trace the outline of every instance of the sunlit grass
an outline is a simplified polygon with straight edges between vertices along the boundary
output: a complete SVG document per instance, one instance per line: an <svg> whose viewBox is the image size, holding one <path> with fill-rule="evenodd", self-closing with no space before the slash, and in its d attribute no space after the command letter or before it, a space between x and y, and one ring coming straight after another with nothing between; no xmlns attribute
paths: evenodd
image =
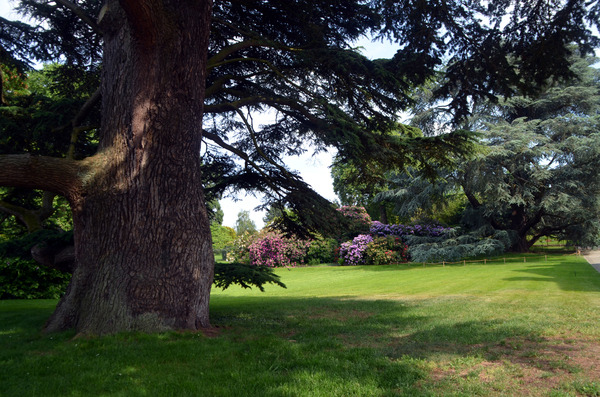
<svg viewBox="0 0 600 397"><path fill-rule="evenodd" d="M549 256L547 262L543 256L527 256L527 263L519 260L472 265L398 265L375 267L309 267L277 270L288 289L267 285L265 293L234 287L224 291L214 291L211 300L211 323L218 328L215 336L208 337L199 332L172 332L152 335L128 334L100 337L75 337L73 331L42 336L39 331L57 301L0 301L0 396L381 396L404 395L422 396L445 395L557 395L597 389L598 382L584 364L569 358L599 348L600 276L583 258L572 256Z"/></svg>

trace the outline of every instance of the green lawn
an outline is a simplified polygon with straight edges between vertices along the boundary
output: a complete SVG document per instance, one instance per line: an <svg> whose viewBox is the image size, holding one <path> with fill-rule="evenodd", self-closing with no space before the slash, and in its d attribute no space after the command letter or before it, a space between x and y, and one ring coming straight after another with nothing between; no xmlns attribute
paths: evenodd
<svg viewBox="0 0 600 397"><path fill-rule="evenodd" d="M600 275L582 258L571 256L529 256L526 263L515 260L485 265L450 266L310 267L277 270L288 289L267 285L265 293L234 288L214 291L211 302L211 323L218 328L206 333L123 334L105 337L77 337L71 332L41 336L39 330L57 302L53 301L0 301L0 396L388 396L450 396L527 395L554 396L600 396Z"/></svg>

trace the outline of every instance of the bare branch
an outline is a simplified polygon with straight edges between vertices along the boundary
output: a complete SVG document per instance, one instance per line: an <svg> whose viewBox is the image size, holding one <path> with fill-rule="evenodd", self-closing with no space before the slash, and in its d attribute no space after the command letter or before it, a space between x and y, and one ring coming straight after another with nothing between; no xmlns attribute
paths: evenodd
<svg viewBox="0 0 600 397"><path fill-rule="evenodd" d="M209 72L228 56L242 49L257 46L261 46L261 42L257 40L247 40L229 46L224 48L216 54L207 60L207 72Z"/></svg>
<svg viewBox="0 0 600 397"><path fill-rule="evenodd" d="M289 183L293 186L295 186L295 182L290 176L288 171L282 166L274 161L264 154L258 143L254 129L252 125L241 111L238 108L237 112L239 116L243 121L249 133L254 146L256 150L263 159L277 168L284 174Z"/></svg>
<svg viewBox="0 0 600 397"><path fill-rule="evenodd" d="M273 185L269 180L269 178L259 165L252 161L248 155L244 152L230 145L225 142L217 135L209 132L203 129L202 135L207 138L214 142L221 147L235 154L249 164L261 174L265 178L265 182L270 186L275 193L281 196L280 189Z"/></svg>

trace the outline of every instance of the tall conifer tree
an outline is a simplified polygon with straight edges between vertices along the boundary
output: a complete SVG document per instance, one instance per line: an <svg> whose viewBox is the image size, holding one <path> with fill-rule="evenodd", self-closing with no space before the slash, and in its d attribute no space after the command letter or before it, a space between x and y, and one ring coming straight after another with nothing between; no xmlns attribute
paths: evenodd
<svg viewBox="0 0 600 397"><path fill-rule="evenodd" d="M102 55L101 122L97 154L81 160L19 154L0 155L0 185L48 190L67 197L74 216L75 268L69 289L45 327L49 331L74 327L79 332L103 333L130 330L195 329L209 325L208 304L213 272L213 257L200 170L201 164L214 164L215 188L257 188L303 215L299 220L305 228L317 227L324 210L331 209L281 162L280 155L299 153L304 142L312 142L317 148L336 147L341 157L386 165L413 162L425 167L432 156L442 163L451 154L464 152L471 135L458 131L443 137L413 139L388 133L397 128L396 113L410 105L409 89L429 79L445 57L453 61L438 95L451 97L457 119L466 115L472 102L495 94L512 95L514 86L529 94L551 76L568 77L569 44L576 41L588 53L597 43L586 24L597 23L597 3L578 0L563 2L493 1L484 6L472 1L351 1L215 0L108 0L104 2L77 0L21 0L21 9L44 24L35 27L0 19L1 59L23 68L35 60L61 60L74 71L98 66ZM368 60L351 48L353 40L368 32L398 44L399 50L392 60ZM253 111L274 109L274 122L261 127L252 123ZM243 160L245 166L238 170L217 146ZM203 140L210 146L205 159L198 158ZM69 128L80 127L76 116Z"/></svg>

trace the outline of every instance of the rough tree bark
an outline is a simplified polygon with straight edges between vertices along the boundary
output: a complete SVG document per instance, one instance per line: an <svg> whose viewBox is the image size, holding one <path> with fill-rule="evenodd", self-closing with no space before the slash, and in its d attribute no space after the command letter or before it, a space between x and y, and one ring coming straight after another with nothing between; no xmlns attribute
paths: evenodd
<svg viewBox="0 0 600 397"><path fill-rule="evenodd" d="M74 218L75 270L66 294L45 326L46 332L75 328L78 332L100 334L131 330L156 331L171 329L196 329L209 326L208 306L214 267L209 223L204 203L199 158L202 124L206 58L212 6L212 0L107 0L100 23L104 36L104 52L102 86L102 122L99 150L96 155L83 161L27 156L3 156L0 160L0 185L40 188L62 194L69 200Z"/></svg>

